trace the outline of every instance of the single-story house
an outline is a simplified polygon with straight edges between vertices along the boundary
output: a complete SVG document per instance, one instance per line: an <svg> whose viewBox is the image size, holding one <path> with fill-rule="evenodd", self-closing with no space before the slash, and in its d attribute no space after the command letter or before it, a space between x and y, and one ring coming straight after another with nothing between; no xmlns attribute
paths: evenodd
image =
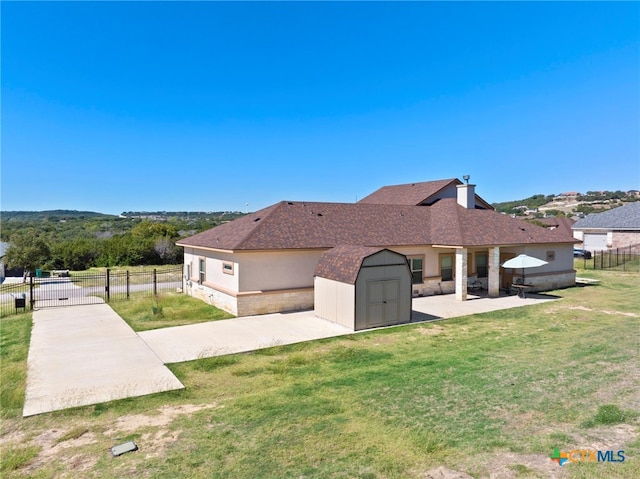
<svg viewBox="0 0 640 479"><path fill-rule="evenodd" d="M475 186L455 179L435 181L383 187L356 203L339 203L283 201L237 219L181 240L177 244L184 247L185 276L184 289L186 293L239 316L309 309L314 308L314 285L316 270L324 253L334 248L346 245L381 248L405 256L411 275L411 295L455 294L457 300L466 300L468 284L482 285L490 296L498 296L501 288L506 288L522 274L521 270L504 269L499 265L522 252L546 260L548 264L526 272L526 280L535 292L574 285L576 272L573 268L573 236L550 230L498 213L475 193ZM352 260L363 266L363 256L351 255Z"/></svg>
<svg viewBox="0 0 640 479"><path fill-rule="evenodd" d="M583 242L583 248L590 251L599 251L640 245L640 202L633 202L599 213L593 213L577 221L572 228L576 239Z"/></svg>

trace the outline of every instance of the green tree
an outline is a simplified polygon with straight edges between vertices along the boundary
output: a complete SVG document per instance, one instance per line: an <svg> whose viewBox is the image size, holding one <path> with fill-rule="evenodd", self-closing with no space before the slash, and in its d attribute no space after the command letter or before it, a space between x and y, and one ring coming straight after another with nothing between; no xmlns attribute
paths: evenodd
<svg viewBox="0 0 640 479"><path fill-rule="evenodd" d="M143 221L132 228L131 233L134 236L142 238L153 239L164 237L165 238L176 238L179 236L176 227L172 225L163 223L155 223L148 221Z"/></svg>
<svg viewBox="0 0 640 479"><path fill-rule="evenodd" d="M36 268L42 267L46 262L50 260L51 254L50 249L47 243L33 231L26 231L19 233L15 233L11 238L4 258L7 265L11 268L24 268L24 273L23 280L25 281L28 274L34 272Z"/></svg>

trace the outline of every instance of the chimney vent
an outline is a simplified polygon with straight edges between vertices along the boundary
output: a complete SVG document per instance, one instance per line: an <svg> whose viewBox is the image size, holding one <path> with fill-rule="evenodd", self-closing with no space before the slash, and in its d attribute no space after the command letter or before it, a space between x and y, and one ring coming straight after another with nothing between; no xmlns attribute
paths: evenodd
<svg viewBox="0 0 640 479"><path fill-rule="evenodd" d="M471 184L462 184L457 186L457 202L465 208L470 209L475 209L475 185Z"/></svg>

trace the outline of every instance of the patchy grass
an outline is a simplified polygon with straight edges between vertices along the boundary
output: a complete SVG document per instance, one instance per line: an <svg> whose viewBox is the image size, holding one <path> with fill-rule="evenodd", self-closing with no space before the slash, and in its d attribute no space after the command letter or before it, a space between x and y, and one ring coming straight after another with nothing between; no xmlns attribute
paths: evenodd
<svg viewBox="0 0 640 479"><path fill-rule="evenodd" d="M6 473L17 470L26 466L38 455L40 448L33 446L25 446L13 445L6 450L3 450L2 459L0 462L0 470L3 474Z"/></svg>
<svg viewBox="0 0 640 479"><path fill-rule="evenodd" d="M234 316L213 306L207 304L202 301L183 294L167 292L154 297L143 295L132 294L130 299L126 301L114 301L108 304L136 331L140 331L177 326L230 318Z"/></svg>
<svg viewBox="0 0 640 479"><path fill-rule="evenodd" d="M404 326L270 349L253 353L204 359L169 366L187 389L118 401L22 419L16 411L6 414L0 438L1 453L31 446L38 456L18 461L2 477L74 477L277 478L426 478L428 471L441 466L477 477L533 478L640 478L638 422L640 407L638 328L640 306L636 295L630 294L640 275L617 276L591 271L601 284L555 291L560 301L442 321ZM587 448L625 451L625 463L569 464L561 468L549 459L555 447L564 450ZM129 439L136 441L141 450L112 459L108 448ZM165 318L172 308L162 302ZM19 330L2 330L12 338ZM145 308L152 317L151 303Z"/></svg>
<svg viewBox="0 0 640 479"><path fill-rule="evenodd" d="M601 425L613 425L631 422L638 417L638 413L633 411L624 411L616 405L610 404L600 406L593 418L589 419L583 423L585 427L595 427Z"/></svg>
<svg viewBox="0 0 640 479"><path fill-rule="evenodd" d="M31 312L0 318L0 418L21 416L24 403L26 383L28 349L29 347L32 322L32 314Z"/></svg>

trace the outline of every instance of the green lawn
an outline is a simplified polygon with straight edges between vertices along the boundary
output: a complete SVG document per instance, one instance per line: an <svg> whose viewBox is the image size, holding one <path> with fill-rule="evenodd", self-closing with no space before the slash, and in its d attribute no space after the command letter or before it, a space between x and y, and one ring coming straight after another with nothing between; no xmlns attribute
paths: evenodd
<svg viewBox="0 0 640 479"><path fill-rule="evenodd" d="M234 316L202 301L183 294L172 292L165 292L153 297L142 294L132 294L130 300L122 301L113 301L108 304L136 331L140 331L184 325L216 320L233 318Z"/></svg>
<svg viewBox="0 0 640 479"><path fill-rule="evenodd" d="M428 470L441 466L480 478L493 473L501 477L640 478L638 419L640 408L639 362L640 300L637 293L640 275L581 270L578 275L601 280L599 284L556 291L560 301L432 323L416 324L237 355L205 359L170 366L187 389L21 419L18 393L12 397L5 412L5 387L18 390L24 387L18 374L9 387L2 381L2 477L49 477L248 478L426 478ZM624 463L568 464L561 468L550 460L553 450L594 449L624 450ZM2 319L2 340L17 344L25 343L25 321L6 324ZM133 439L141 450L116 458L109 456L109 447ZM26 360L26 345L7 354L13 359L7 363L3 350L2 379L8 366L15 368Z"/></svg>

